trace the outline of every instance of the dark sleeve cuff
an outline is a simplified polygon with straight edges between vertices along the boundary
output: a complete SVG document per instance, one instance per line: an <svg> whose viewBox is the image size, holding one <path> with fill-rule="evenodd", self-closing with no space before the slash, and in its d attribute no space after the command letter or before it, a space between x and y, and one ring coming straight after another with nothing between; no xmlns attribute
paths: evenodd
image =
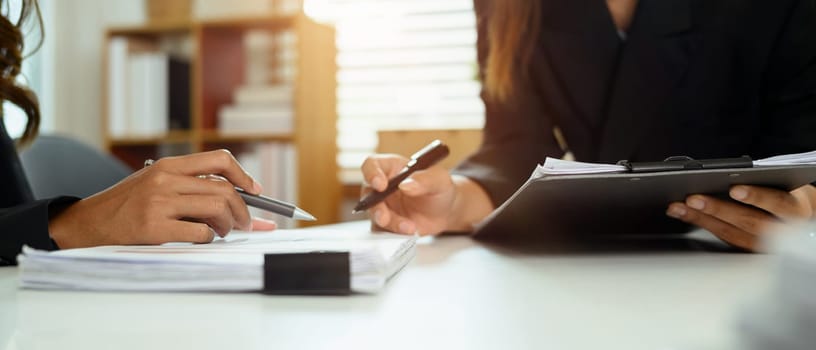
<svg viewBox="0 0 816 350"><path fill-rule="evenodd" d="M519 189L530 177L538 163L536 157L530 154L524 155L512 149L488 148L484 147L465 160L452 170L452 174L464 176L479 184L487 193L494 207L497 208ZM518 156L507 156L509 154Z"/></svg>
<svg viewBox="0 0 816 350"><path fill-rule="evenodd" d="M69 205L79 200L79 198L71 197L58 197L49 199L39 200L8 208L0 209L0 265L16 265L16 258L24 245L41 250L54 250L59 249L50 237L48 225L52 215Z"/></svg>
<svg viewBox="0 0 816 350"><path fill-rule="evenodd" d="M456 168L452 170L452 174L460 175L466 177L475 182L483 188L489 196L494 208L499 206L513 193L514 189L508 186L509 180L499 172L489 165L471 162L464 162Z"/></svg>

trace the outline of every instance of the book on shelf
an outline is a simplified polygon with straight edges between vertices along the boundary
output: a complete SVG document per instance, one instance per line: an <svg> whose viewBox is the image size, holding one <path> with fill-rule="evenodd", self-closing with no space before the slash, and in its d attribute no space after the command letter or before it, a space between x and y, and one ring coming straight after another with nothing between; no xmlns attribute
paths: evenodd
<svg viewBox="0 0 816 350"><path fill-rule="evenodd" d="M168 85L168 99L169 126L170 130L189 130L191 127L191 106L190 102L191 90L191 82L190 78L191 68L189 60L180 58L172 55L169 58Z"/></svg>
<svg viewBox="0 0 816 350"><path fill-rule="evenodd" d="M173 129L190 129L190 67L189 60L163 51L154 43L148 41L123 37L115 37L110 40L108 56L108 132L113 137L127 137L132 136L143 137L160 136Z"/></svg>
<svg viewBox="0 0 816 350"><path fill-rule="evenodd" d="M291 133L294 128L294 113L292 100L294 95L293 83L295 62L294 36L290 31L274 32L263 30L250 30L244 34L243 43L245 54L245 82L233 91L233 104L222 105L218 113L218 128L220 132L229 134L256 133L275 133L280 134Z"/></svg>
<svg viewBox="0 0 816 350"><path fill-rule="evenodd" d="M294 95L293 89L291 85L265 85L244 85L240 86L235 90L234 101L236 105L248 106L265 105L290 105Z"/></svg>
<svg viewBox="0 0 816 350"><path fill-rule="evenodd" d="M250 85L283 84L290 84L294 79L297 57L297 40L295 34L290 30L277 31L273 32L268 30L250 30L243 34L243 49L246 60L245 77L245 84Z"/></svg>
<svg viewBox="0 0 816 350"><path fill-rule="evenodd" d="M160 53L139 53L128 56L128 82L127 119L125 123L127 134L137 136L149 136L160 135L168 131L167 95L168 91L166 82L162 82L162 78L168 75L167 57Z"/></svg>
<svg viewBox="0 0 816 350"><path fill-rule="evenodd" d="M290 134L293 130L293 112L291 108L287 107L263 106L245 106L229 105L222 108L219 112L219 131L223 134L256 134L260 133L277 134Z"/></svg>
<svg viewBox="0 0 816 350"><path fill-rule="evenodd" d="M108 94L107 116L108 124L108 132L111 136L116 137L124 136L127 132L127 89L126 85L127 77L127 72L128 40L125 38L115 37L110 40L108 51L108 80L107 84Z"/></svg>

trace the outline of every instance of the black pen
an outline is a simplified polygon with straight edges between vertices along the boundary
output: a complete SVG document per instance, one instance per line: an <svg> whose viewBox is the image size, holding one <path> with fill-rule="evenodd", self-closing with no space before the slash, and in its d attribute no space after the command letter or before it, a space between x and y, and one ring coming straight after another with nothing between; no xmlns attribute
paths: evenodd
<svg viewBox="0 0 816 350"><path fill-rule="evenodd" d="M425 169L435 164L444 158L449 154L449 148L439 140L434 140L428 145L411 156L410 160L402 170L395 176L389 180L386 188L383 192L374 191L365 196L355 207L352 213L356 213L367 210L381 202L387 197L398 189L399 184L401 183L416 171Z"/></svg>
<svg viewBox="0 0 816 350"><path fill-rule="evenodd" d="M284 216L285 217L297 220L308 221L317 221L314 216L292 204L262 195L256 195L250 194L238 187L234 187L236 191L248 206L250 206ZM200 175L199 178L206 178L211 177L226 181L223 177L212 175ZM152 159L147 159L144 163L145 167L152 165L155 161Z"/></svg>

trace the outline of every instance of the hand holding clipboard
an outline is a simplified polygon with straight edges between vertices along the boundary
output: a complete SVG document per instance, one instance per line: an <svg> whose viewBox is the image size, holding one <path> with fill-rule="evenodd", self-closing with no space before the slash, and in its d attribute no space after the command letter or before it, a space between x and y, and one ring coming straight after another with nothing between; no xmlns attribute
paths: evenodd
<svg viewBox="0 0 816 350"><path fill-rule="evenodd" d="M774 216L784 218L807 216L811 213L797 212L797 196L806 200L816 197L816 189L808 185L816 180L816 153L811 152L752 161L747 157L707 160L695 160L688 158L670 158L663 162L635 163L621 162L617 165L567 164L565 173L545 163L524 185L477 228L476 237L497 238L509 235L526 236L530 238L558 238L612 234L658 234L687 232L692 224L708 229L727 242L745 249L756 250L758 242L756 238L764 233L763 223L775 221ZM787 193L792 190L814 192L810 193ZM683 221L678 221L666 216L667 214ZM566 162L554 160L555 164Z"/></svg>

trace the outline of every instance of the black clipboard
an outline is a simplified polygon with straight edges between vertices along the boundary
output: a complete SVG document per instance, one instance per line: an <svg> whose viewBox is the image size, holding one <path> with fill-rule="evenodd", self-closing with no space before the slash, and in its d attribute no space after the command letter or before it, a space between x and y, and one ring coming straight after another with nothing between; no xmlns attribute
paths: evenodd
<svg viewBox="0 0 816 350"><path fill-rule="evenodd" d="M790 190L816 181L816 165L800 165L751 167L750 159L745 164L745 157L733 158L737 163L734 168L724 166L721 160L706 163L685 158L680 159L691 166L678 168L677 157L667 159L666 167L652 168L629 164L624 161L618 163L628 167L630 172L577 175L555 175L533 176L515 193L484 220L475 227L474 237L479 239L500 240L506 237L520 238L568 240L583 236L676 234L689 232L692 226L664 215L669 203L683 200L690 194L707 194L726 199L731 186L741 184L762 186ZM712 164L709 168L698 164ZM660 164L655 161L648 166Z"/></svg>

